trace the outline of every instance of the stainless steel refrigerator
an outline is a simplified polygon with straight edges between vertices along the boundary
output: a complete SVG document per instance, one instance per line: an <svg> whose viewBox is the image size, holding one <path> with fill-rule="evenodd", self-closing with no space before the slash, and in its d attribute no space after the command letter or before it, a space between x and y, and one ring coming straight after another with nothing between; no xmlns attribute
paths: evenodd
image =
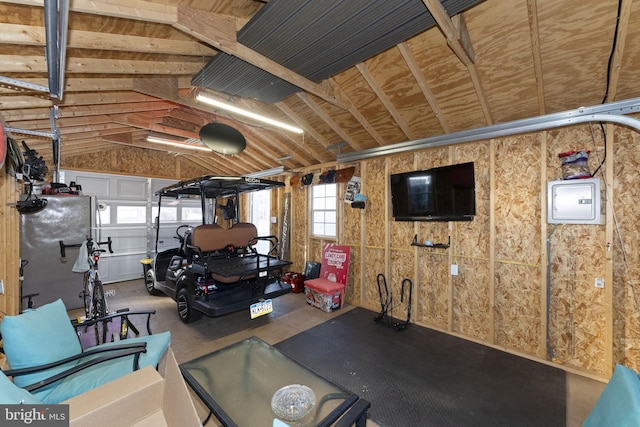
<svg viewBox="0 0 640 427"><path fill-rule="evenodd" d="M71 272L79 252L79 247L66 248L66 263L61 260L60 240L66 245L80 244L91 234L95 221L95 198L88 196L55 196L43 195L48 201L47 207L40 212L21 215L20 253L23 266L22 296L39 293L33 298L34 306L37 307L61 298L68 309L83 307L83 301L79 296L83 282L83 274ZM23 298L22 309L27 308L27 299Z"/></svg>

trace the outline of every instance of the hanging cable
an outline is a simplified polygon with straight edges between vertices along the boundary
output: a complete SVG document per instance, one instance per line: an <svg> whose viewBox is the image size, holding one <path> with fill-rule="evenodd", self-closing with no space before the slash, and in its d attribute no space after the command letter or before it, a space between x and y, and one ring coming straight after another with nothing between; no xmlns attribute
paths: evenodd
<svg viewBox="0 0 640 427"><path fill-rule="evenodd" d="M618 0L618 4L614 34L612 45L608 61L606 78L606 82L605 93L601 103L604 104L606 103L608 99L611 76L611 73L615 51L617 46L619 25L620 21L622 5L622 0ZM606 159L607 137L604 125L601 121L600 126L603 136L605 154L602 160L591 176L594 177L603 165Z"/></svg>

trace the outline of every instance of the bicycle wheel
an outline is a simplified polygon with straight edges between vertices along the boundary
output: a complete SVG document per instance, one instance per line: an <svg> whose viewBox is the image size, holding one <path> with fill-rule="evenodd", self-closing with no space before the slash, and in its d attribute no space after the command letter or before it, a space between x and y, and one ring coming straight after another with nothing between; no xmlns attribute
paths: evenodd
<svg viewBox="0 0 640 427"><path fill-rule="evenodd" d="M91 312L92 302L91 298L93 293L92 290L92 284L89 275L88 271L84 273L83 283L83 287L80 296L83 300L84 304L85 316L86 319L91 319Z"/></svg>
<svg viewBox="0 0 640 427"><path fill-rule="evenodd" d="M93 283L93 295L92 318L97 318L105 316L107 311L105 298L104 294L104 290L101 281L95 280Z"/></svg>

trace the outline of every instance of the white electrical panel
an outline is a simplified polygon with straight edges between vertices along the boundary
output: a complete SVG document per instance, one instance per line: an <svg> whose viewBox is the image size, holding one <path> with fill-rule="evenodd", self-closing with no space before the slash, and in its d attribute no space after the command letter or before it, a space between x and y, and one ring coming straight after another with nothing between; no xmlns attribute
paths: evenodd
<svg viewBox="0 0 640 427"><path fill-rule="evenodd" d="M548 182L547 193L547 207L548 223L553 224L602 224L600 184L600 179L596 178L588 179L564 180L552 181Z"/></svg>

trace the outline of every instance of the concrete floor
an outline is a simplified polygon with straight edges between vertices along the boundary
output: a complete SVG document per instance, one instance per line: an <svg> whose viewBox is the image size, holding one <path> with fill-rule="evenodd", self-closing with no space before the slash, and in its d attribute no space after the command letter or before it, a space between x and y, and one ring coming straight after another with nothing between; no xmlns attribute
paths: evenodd
<svg viewBox="0 0 640 427"><path fill-rule="evenodd" d="M253 320L249 318L248 310L214 318L205 317L191 324L183 324L177 316L176 303L170 298L163 296L155 297L148 294L141 279L106 286L106 290L115 289L115 295L108 298L109 310L128 308L134 310L156 309L156 315L152 317L151 327L154 332L170 330L172 334L172 348L179 364L185 362L251 336L256 336L269 343L274 344L337 316L354 307L348 306L329 314L308 306L302 294L289 294L274 300L274 313ZM573 374L567 374L567 427L579 427L591 410L605 385L601 382ZM207 411L196 396L193 396L199 413L205 418ZM216 420L210 420L207 426L217 426ZM79 310L71 310L70 315L75 316L79 315ZM367 426L377 426L372 421Z"/></svg>

